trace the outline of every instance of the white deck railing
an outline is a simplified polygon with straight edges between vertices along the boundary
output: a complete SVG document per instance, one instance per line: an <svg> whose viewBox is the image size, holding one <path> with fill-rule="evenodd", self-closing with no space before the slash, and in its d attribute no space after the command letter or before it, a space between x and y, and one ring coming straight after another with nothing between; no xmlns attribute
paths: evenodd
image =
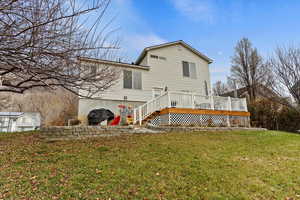
<svg viewBox="0 0 300 200"><path fill-rule="evenodd" d="M214 96L205 96L196 94L179 92L166 92L160 96L149 101L143 105L139 106L140 107L134 109L133 120L135 125L138 121L141 126L143 120L145 119L153 113L161 110L165 108L181 108L204 109L213 110L236 111L247 111L247 103L245 98L237 98Z"/></svg>

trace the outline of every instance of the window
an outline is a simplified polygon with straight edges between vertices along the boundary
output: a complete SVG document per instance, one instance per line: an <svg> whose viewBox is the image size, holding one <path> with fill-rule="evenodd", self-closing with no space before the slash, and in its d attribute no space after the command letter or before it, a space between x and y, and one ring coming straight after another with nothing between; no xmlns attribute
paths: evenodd
<svg viewBox="0 0 300 200"><path fill-rule="evenodd" d="M142 89L142 73L139 71L137 71L123 70L123 84L124 88L129 89Z"/></svg>
<svg viewBox="0 0 300 200"><path fill-rule="evenodd" d="M160 58L156 55L150 55L151 58L157 59Z"/></svg>
<svg viewBox="0 0 300 200"><path fill-rule="evenodd" d="M189 77L193 79L196 79L197 78L196 67L195 63L193 63L184 61L182 62L183 70L183 76L185 77Z"/></svg>
<svg viewBox="0 0 300 200"><path fill-rule="evenodd" d="M154 55L152 54L149 56L154 59L165 60L166 60L166 57Z"/></svg>
<svg viewBox="0 0 300 200"><path fill-rule="evenodd" d="M91 69L91 74L95 76L97 72L97 66L91 66L90 71Z"/></svg>
<svg viewBox="0 0 300 200"><path fill-rule="evenodd" d="M190 76L192 79L196 79L197 78L196 75L196 68L195 63L189 63L190 71Z"/></svg>
<svg viewBox="0 0 300 200"><path fill-rule="evenodd" d="M133 88L136 89L142 89L142 81L141 72L137 71L134 71L133 74Z"/></svg>
<svg viewBox="0 0 300 200"><path fill-rule="evenodd" d="M159 59L162 60L166 60L166 57L159 56Z"/></svg>
<svg viewBox="0 0 300 200"><path fill-rule="evenodd" d="M123 73L123 82L124 88L132 89L132 71L126 70L124 70Z"/></svg>
<svg viewBox="0 0 300 200"><path fill-rule="evenodd" d="M185 77L189 77L190 76L189 67L189 63L184 61L183 62L183 76Z"/></svg>

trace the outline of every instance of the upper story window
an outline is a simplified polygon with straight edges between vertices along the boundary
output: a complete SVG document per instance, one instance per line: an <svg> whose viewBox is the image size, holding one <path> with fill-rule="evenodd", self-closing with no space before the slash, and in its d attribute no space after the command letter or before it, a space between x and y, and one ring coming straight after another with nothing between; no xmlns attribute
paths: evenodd
<svg viewBox="0 0 300 200"><path fill-rule="evenodd" d="M167 60L166 57L154 55L152 54L151 53L150 58L162 60Z"/></svg>
<svg viewBox="0 0 300 200"><path fill-rule="evenodd" d="M166 60L166 57L160 56L159 55L159 59L162 60Z"/></svg>
<svg viewBox="0 0 300 200"><path fill-rule="evenodd" d="M156 59L160 58L156 55L152 55L151 53L150 57Z"/></svg>
<svg viewBox="0 0 300 200"><path fill-rule="evenodd" d="M183 71L183 75L184 77L188 77L194 79L196 79L197 78L196 67L195 63L183 61L182 63Z"/></svg>
<svg viewBox="0 0 300 200"><path fill-rule="evenodd" d="M142 89L142 73L140 71L124 70L123 71L123 87L127 89Z"/></svg>

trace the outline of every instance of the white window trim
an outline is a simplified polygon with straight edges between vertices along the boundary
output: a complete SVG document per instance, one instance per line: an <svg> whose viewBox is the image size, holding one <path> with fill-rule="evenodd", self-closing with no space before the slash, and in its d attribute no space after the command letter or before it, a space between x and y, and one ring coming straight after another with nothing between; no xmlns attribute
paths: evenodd
<svg viewBox="0 0 300 200"><path fill-rule="evenodd" d="M139 90L137 91L143 90L143 74L142 72L137 70L125 69L124 68L123 73L123 89L128 90ZM131 86L133 87L129 88L125 88L124 85L124 72L125 70L128 71L130 71L132 74L132 78L131 82L132 80ZM141 88L139 89L134 88L134 75L135 73L133 72L140 72L141 76Z"/></svg>
<svg viewBox="0 0 300 200"><path fill-rule="evenodd" d="M194 79L198 79L197 72L197 70L196 63L192 62L184 61L182 61L182 74L184 78ZM183 62L189 63L188 64L189 76L185 76L183 72ZM192 65L190 64L193 64L195 70L194 72L194 76L191 75L191 70L192 72L191 67Z"/></svg>

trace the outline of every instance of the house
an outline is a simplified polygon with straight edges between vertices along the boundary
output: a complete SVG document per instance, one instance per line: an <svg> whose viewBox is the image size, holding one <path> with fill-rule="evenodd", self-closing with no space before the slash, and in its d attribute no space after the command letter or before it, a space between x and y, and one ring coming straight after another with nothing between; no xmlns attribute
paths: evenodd
<svg viewBox="0 0 300 200"><path fill-rule="evenodd" d="M81 98L79 101L78 118L85 123L87 114L92 110L98 108L103 108L111 110L115 114L119 113L118 105L122 104L129 105L135 108L134 117L134 121L141 120L147 117L157 109L162 109L168 107L193 108L212 109L219 108L219 110L224 110L228 109L228 105L227 98L213 99L209 97L212 95L211 88L211 81L209 69L209 65L213 62L210 58L181 40L153 46L145 48L135 62L131 64L102 60L87 58L81 58L81 62L92 63L99 66L108 65L120 69L121 73L119 81L111 88L96 95L94 99ZM153 105L148 105L147 102L152 102ZM161 107L157 108L158 102ZM139 120L137 115L141 115ZM167 99L166 93L168 93L168 99Z"/></svg>
<svg viewBox="0 0 300 200"><path fill-rule="evenodd" d="M27 131L36 130L40 128L41 122L41 118L39 113L27 112L0 112L0 132L14 132Z"/></svg>
<svg viewBox="0 0 300 200"><path fill-rule="evenodd" d="M278 95L269 88L266 87L266 86L259 84L261 85L256 86L255 91L256 89L256 100L268 99L273 98L279 98ZM249 101L250 103L250 96L247 87L243 87L227 92L219 96L238 98L246 98L248 103Z"/></svg>

